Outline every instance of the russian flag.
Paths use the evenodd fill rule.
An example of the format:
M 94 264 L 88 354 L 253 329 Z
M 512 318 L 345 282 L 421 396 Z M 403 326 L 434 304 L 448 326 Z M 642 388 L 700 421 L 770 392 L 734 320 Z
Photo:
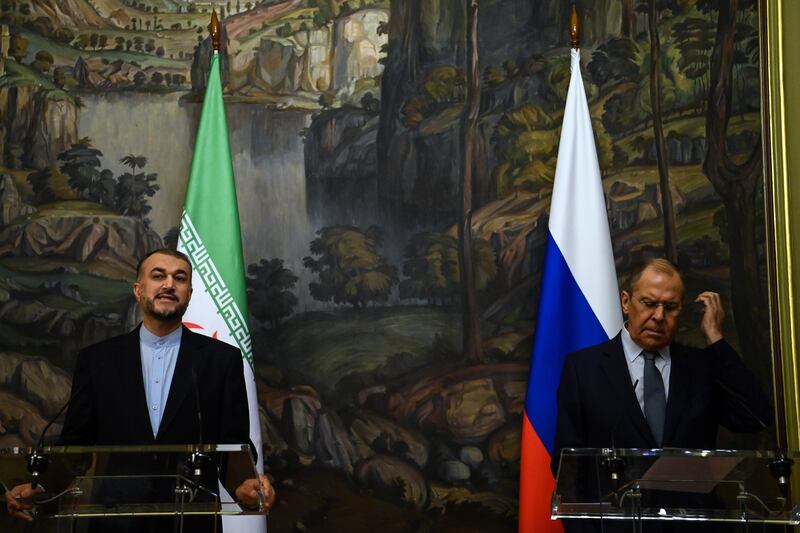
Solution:
M 623 325 L 606 209 L 590 116 L 581 75 L 579 49 L 571 50 L 571 76 L 563 120 L 551 206 L 536 326 L 523 423 L 520 486 L 519 532 L 562 531 L 560 522 L 550 520 L 550 502 L 555 483 L 550 468 L 556 429 L 556 395 L 564 360 L 567 354 L 582 348 L 605 341 L 617 334 Z

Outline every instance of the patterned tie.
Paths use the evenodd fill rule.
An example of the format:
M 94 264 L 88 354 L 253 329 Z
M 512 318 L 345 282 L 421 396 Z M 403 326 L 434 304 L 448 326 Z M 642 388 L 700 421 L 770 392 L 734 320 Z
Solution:
M 663 379 L 655 364 L 655 358 L 660 355 L 658 352 L 644 351 L 645 360 L 644 371 L 644 413 L 652 434 L 658 446 L 662 446 L 666 406 L 666 398 Z

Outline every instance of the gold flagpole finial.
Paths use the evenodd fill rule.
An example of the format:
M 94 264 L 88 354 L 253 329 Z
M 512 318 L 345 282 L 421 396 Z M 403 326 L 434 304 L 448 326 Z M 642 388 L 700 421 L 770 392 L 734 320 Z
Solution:
M 579 48 L 580 32 L 580 26 L 578 18 L 575 4 L 573 3 L 571 12 L 570 23 L 570 34 L 571 46 L 574 50 Z
M 212 43 L 212 47 L 214 52 L 219 52 L 220 50 L 221 37 L 220 36 L 220 24 L 215 10 L 212 10 L 211 21 L 208 27 Z

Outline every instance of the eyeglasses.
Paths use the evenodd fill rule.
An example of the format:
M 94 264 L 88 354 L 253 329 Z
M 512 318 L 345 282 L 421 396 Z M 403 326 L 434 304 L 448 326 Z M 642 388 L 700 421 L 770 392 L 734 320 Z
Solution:
M 647 310 L 655 311 L 658 307 L 662 307 L 665 314 L 672 315 L 676 315 L 680 312 L 681 306 L 681 302 L 665 302 L 655 301 L 645 298 L 640 298 L 639 301 Z

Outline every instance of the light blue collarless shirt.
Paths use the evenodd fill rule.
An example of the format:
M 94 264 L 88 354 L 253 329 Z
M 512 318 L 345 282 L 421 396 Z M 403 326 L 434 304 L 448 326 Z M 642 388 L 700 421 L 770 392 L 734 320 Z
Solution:
M 154 438 L 156 437 L 162 419 L 170 388 L 178 356 L 182 334 L 182 326 L 162 337 L 153 334 L 143 324 L 140 328 L 140 347 L 142 372 L 149 417 Z
M 644 349 L 635 342 L 630 335 L 626 327 L 623 327 L 621 333 L 622 344 L 625 357 L 632 384 L 636 384 L 635 391 L 636 397 L 643 414 L 644 412 Z M 661 374 L 664 384 L 665 396 L 668 401 L 669 395 L 669 383 L 671 363 L 670 350 L 669 345 L 657 351 L 661 356 L 655 358 L 655 365 L 657 369 Z

